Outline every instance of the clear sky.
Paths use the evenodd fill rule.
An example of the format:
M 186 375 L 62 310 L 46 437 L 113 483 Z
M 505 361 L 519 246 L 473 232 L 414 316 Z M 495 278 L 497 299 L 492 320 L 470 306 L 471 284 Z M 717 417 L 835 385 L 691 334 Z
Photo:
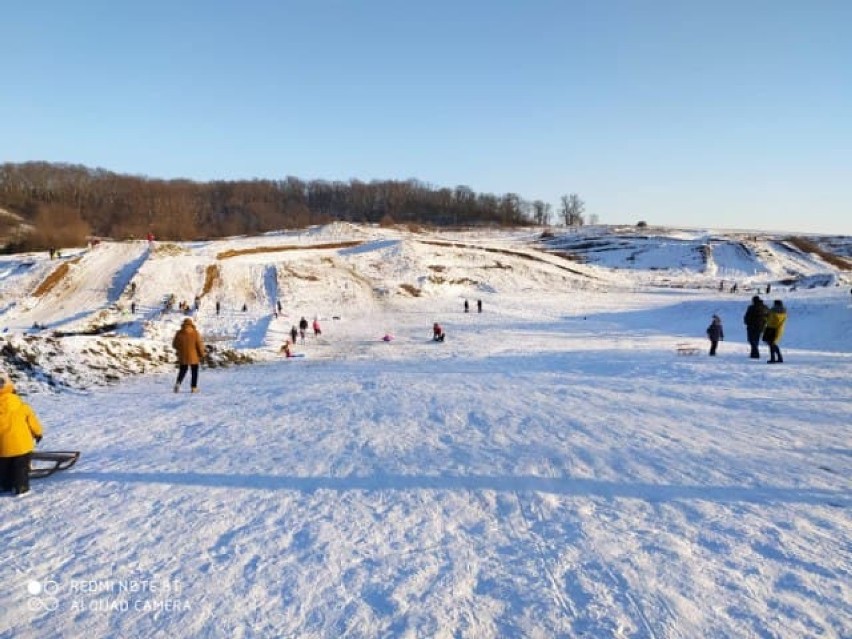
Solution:
M 477 0 L 144 0 L 17 1 L 7 0 L 0 9 L 0 161 L 59 161 L 160 178 L 235 179 L 296 177 L 329 180 L 418 179 L 435 186 L 467 185 L 478 192 L 509 193 L 558 205 L 560 195 L 577 192 L 602 223 L 647 223 L 852 234 L 852 0 Z

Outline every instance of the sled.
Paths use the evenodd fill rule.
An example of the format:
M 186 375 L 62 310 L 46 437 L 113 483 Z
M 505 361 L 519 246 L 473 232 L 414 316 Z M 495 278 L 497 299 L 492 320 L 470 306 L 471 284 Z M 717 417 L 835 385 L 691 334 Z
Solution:
M 679 356 L 686 356 L 697 355 L 700 353 L 700 349 L 698 347 L 688 344 L 683 343 L 676 346 L 676 351 Z
M 29 474 L 29 479 L 37 479 L 46 477 L 58 471 L 65 470 L 73 466 L 78 460 L 80 455 L 80 451 L 35 451 L 31 455 Z

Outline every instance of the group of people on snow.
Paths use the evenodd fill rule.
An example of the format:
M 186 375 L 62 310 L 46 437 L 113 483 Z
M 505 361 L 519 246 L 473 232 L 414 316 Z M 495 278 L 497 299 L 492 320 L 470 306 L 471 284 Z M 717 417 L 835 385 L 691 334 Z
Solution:
M 295 356 L 291 348 L 297 343 L 297 339 L 301 337 L 301 342 L 304 344 L 308 328 L 308 320 L 302 315 L 297 328 L 297 325 L 292 325 L 290 331 L 290 339 L 285 342 L 279 351 L 287 357 Z M 311 326 L 315 337 L 319 337 L 322 333 L 321 327 L 319 322 L 318 317 L 314 317 Z
M 760 359 L 759 345 L 761 340 L 768 345 L 770 355 L 769 364 L 783 363 L 783 358 L 779 345 L 784 332 L 787 316 L 787 312 L 781 300 L 775 300 L 771 308 L 766 306 L 759 296 L 755 295 L 750 306 L 746 310 L 743 320 L 746 327 L 747 340 L 751 348 L 750 357 L 754 359 Z M 721 319 L 718 315 L 714 314 L 706 332 L 711 345 L 709 355 L 715 356 L 719 341 L 725 340 Z
M 478 299 L 476 303 L 477 305 L 477 310 L 480 314 L 482 311 L 482 303 L 481 299 Z M 467 313 L 469 312 L 469 303 L 467 299 L 465 299 L 464 302 L 464 312 Z

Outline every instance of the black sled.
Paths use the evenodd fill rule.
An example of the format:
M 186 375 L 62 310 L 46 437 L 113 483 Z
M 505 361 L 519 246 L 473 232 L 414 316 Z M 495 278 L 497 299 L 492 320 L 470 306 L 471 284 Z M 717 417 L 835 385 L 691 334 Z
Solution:
M 29 475 L 29 479 L 39 479 L 49 476 L 58 471 L 65 470 L 73 466 L 80 456 L 80 451 L 34 451 L 31 456 Z

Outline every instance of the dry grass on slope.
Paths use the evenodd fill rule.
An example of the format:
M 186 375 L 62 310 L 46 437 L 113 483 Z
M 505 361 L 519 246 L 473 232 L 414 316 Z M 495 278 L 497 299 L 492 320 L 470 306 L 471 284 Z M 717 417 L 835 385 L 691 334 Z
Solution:
M 255 247 L 247 249 L 231 249 L 217 254 L 217 259 L 226 259 L 243 255 L 276 252 L 303 250 L 336 249 L 356 247 L 364 243 L 361 241 L 348 241 L 346 242 L 306 245 L 292 245 L 269 247 Z
M 289 266 L 282 266 L 281 271 L 294 278 L 313 282 L 320 281 L 320 277 L 314 274 L 308 273 L 306 274 L 297 272 L 296 270 Z
M 78 262 L 82 258 L 78 257 L 60 264 L 48 277 L 43 280 L 33 293 L 34 297 L 41 297 L 45 295 L 55 288 L 67 275 L 70 270 L 70 265 Z
M 568 272 L 587 278 L 592 278 L 589 274 L 576 270 L 564 265 L 556 264 L 549 260 L 524 252 L 507 249 L 480 246 L 467 244 L 459 242 L 451 242 L 428 240 L 417 240 L 424 244 L 453 248 L 459 248 L 479 250 L 490 253 L 502 254 L 527 260 L 543 263 Z M 555 255 L 564 259 L 571 260 L 566 254 L 548 253 L 548 255 Z M 497 268 L 508 268 L 497 262 Z
M 814 254 L 821 258 L 822 260 L 843 271 L 848 271 L 852 270 L 852 263 L 848 260 L 826 251 L 813 242 L 805 238 L 795 236 L 786 238 L 787 242 L 801 251 L 808 253 Z
M 207 266 L 205 273 L 205 280 L 202 291 L 202 297 L 208 294 L 212 290 L 215 285 L 221 281 L 221 273 L 218 265 L 213 264 Z

